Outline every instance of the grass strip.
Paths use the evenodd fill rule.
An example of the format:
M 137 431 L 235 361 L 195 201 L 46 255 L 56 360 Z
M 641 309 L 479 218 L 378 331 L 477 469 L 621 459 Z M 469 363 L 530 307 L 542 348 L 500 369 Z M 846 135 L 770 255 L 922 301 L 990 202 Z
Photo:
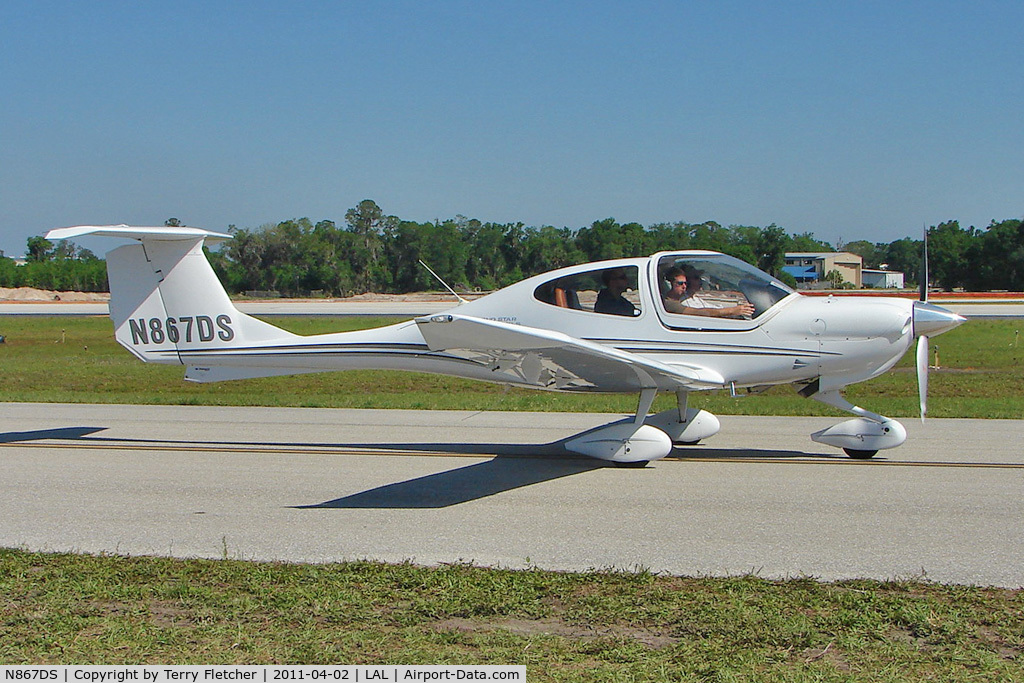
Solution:
M 729 578 L 685 578 L 609 570 L 580 573 L 486 569 L 463 564 L 428 567 L 357 562 L 316 566 L 235 561 L 32 553 L 0 548 L 0 662 L 7 664 L 224 664 L 231 663 L 446 664 L 526 663 L 530 681 L 961 681 L 1024 680 L 1024 594 L 1019 590 L 937 585 L 920 581 L 850 581 L 822 583 L 807 579 L 772 581 L 752 576 Z
M 184 383 L 182 367 L 144 364 L 114 342 L 110 322 L 106 317 L 48 317 L 0 316 L 0 331 L 8 340 L 0 346 L 0 368 L 4 381 L 0 389 L 0 401 L 35 402 L 281 406 L 392 409 L 438 409 L 581 412 L 633 412 L 636 400 L 634 395 L 562 394 L 524 389 L 441 376 L 391 371 L 349 371 L 204 384 Z M 932 341 L 932 361 L 941 367 L 930 374 L 929 413 L 932 417 L 1024 418 L 1024 342 L 1019 342 L 1019 320 L 971 321 Z M 775 387 L 757 396 L 732 397 L 725 391 L 692 393 L 691 405 L 719 414 L 780 415 L 846 415 L 819 403 L 799 397 L 790 387 Z M 852 402 L 895 418 L 917 415 L 917 393 L 912 351 L 888 374 L 850 387 L 847 394 Z M 284 317 L 269 320 L 300 335 L 368 328 L 398 321 L 386 318 Z M 675 398 L 666 394 L 656 401 L 654 411 L 671 408 Z

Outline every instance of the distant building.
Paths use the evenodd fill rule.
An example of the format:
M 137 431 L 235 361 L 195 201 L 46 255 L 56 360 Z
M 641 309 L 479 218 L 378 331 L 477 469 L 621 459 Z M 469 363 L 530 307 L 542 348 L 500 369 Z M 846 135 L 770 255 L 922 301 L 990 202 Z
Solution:
M 867 287 L 885 289 L 901 289 L 905 286 L 904 281 L 904 273 L 899 271 L 867 269 L 862 269 L 863 286 Z
M 862 287 L 863 258 L 859 255 L 847 252 L 791 252 L 784 255 L 785 262 L 784 271 L 794 276 L 798 282 L 817 282 L 825 280 L 828 273 L 834 270 L 840 273 L 844 281 L 858 288 Z
M 785 265 L 782 270 L 792 276 L 799 283 L 810 283 L 817 282 L 819 278 L 818 273 L 814 266 Z

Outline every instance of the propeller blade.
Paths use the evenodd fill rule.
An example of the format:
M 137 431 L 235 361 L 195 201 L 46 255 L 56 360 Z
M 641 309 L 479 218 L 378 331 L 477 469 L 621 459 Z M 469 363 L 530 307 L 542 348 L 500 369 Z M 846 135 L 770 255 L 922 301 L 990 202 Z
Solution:
M 921 419 L 923 423 L 926 415 L 927 407 L 928 369 L 929 341 L 927 336 L 923 335 L 919 337 L 916 352 L 916 363 L 918 382 L 918 388 Z

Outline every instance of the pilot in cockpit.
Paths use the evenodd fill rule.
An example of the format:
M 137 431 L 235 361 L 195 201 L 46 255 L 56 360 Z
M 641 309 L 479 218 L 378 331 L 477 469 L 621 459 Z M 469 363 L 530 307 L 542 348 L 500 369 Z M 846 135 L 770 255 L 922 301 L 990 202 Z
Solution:
M 700 272 L 692 268 L 672 267 L 664 274 L 670 288 L 664 293 L 663 298 L 666 311 L 674 313 L 715 317 L 748 318 L 753 314 L 754 308 L 747 300 L 733 306 L 717 307 L 702 298 L 698 293 L 702 285 Z

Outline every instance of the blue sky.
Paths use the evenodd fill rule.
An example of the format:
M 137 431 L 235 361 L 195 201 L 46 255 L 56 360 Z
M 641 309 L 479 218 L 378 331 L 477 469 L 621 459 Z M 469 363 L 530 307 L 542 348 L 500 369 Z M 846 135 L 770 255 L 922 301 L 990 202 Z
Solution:
M 1024 65 L 1019 46 L 1024 2 L 403 2 L 59 2 L 6 0 L 0 11 L 0 250 L 20 256 L 28 237 L 62 225 L 111 223 L 160 224 L 169 216 L 214 231 L 304 217 L 342 221 L 346 210 L 368 197 L 389 213 L 418 222 L 464 216 L 489 221 L 578 228 L 607 217 L 644 223 L 715 220 L 723 224 L 779 225 L 792 233 L 810 232 L 827 241 L 866 239 L 885 242 L 920 234 L 921 226 L 956 218 L 965 226 L 1024 216 Z

